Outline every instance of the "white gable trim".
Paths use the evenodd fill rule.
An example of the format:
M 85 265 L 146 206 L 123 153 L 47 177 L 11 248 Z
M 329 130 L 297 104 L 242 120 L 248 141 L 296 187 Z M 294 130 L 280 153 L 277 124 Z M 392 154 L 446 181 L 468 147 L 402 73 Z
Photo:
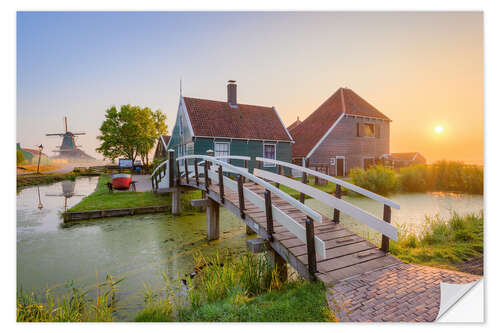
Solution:
M 280 121 L 282 126 L 285 130 L 288 136 L 292 142 L 293 144 L 294 142 L 294 141 L 292 137 L 287 129 L 278 113 L 276 108 L 273 106 L 272 108 L 275 112 L 277 116 Z
M 167 150 L 167 145 L 164 140 L 163 137 L 163 135 L 160 135 L 160 138 L 162 143 L 165 150 L 166 152 Z
M 306 159 L 309 159 L 311 156 L 315 151 L 322 143 L 328 136 L 331 132 L 342 119 L 344 118 L 345 114 L 346 113 L 342 113 L 341 115 L 329 129 L 325 134 L 316 144 L 308 154 L 307 153 Z
M 188 114 L 186 106 L 184 101 L 184 97 L 181 96 L 180 101 L 180 107 L 182 110 L 184 114 L 187 121 L 188 125 L 191 135 L 191 137 L 193 137 L 195 136 L 194 133 L 192 126 L 191 121 Z

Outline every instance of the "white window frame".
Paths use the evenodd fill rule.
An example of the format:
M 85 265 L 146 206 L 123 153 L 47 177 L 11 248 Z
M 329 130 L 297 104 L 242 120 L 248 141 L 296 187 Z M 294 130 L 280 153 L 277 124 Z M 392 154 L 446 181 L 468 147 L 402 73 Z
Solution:
M 223 141 L 214 141 L 214 157 L 219 157 L 224 155 L 219 155 L 217 154 L 217 150 L 216 148 L 217 144 L 223 144 L 227 145 L 228 149 L 227 150 L 227 156 L 229 156 L 231 155 L 230 151 L 231 147 L 231 142 Z M 224 160 L 227 162 L 227 159 Z
M 265 156 L 265 146 L 274 146 L 274 158 L 271 158 L 275 160 L 276 160 L 277 152 L 277 145 L 274 143 L 263 143 L 263 158 L 270 158 Z M 263 167 L 275 167 L 276 165 L 277 164 L 273 163 L 266 162 L 264 160 Z

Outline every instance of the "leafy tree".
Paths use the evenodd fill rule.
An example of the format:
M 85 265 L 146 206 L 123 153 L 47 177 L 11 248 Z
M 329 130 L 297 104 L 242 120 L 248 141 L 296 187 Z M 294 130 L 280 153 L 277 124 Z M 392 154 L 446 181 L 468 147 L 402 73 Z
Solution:
M 105 119 L 100 128 L 101 135 L 97 137 L 101 141 L 101 145 L 95 150 L 114 161 L 116 158 L 123 157 L 135 161 L 137 157 L 140 157 L 144 165 L 149 164 L 149 153 L 153 147 L 158 137 L 167 133 L 167 127 L 165 123 L 166 116 L 159 110 L 153 112 L 149 107 L 142 108 L 138 106 L 122 105 L 119 110 L 114 106 L 106 110 Z

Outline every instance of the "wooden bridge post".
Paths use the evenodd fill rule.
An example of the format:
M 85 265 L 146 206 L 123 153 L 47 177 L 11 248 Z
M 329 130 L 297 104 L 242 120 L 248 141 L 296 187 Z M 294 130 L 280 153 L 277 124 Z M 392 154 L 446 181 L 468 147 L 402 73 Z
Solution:
M 268 238 L 268 240 L 272 242 L 273 240 L 273 235 L 274 231 L 273 220 L 272 208 L 271 195 L 270 191 L 267 188 L 265 191 L 265 203 L 266 223 Z
M 179 160 L 176 160 L 177 177 L 176 182 L 177 186 L 180 186 L 181 178 L 181 172 L 179 164 Z
M 197 187 L 199 187 L 200 183 L 199 185 L 199 181 L 198 164 L 198 160 L 196 157 L 194 160 L 195 175 L 195 179 Z
M 219 165 L 218 172 L 219 191 L 220 200 L 223 205 L 225 201 L 224 196 L 224 187 L 223 176 L 222 165 Z
M 188 164 L 187 158 L 185 159 L 184 160 L 185 175 L 186 183 L 189 184 L 189 179 Z
M 172 188 L 174 185 L 174 151 L 173 149 L 169 149 L 168 151 L 169 159 L 169 166 L 168 170 L 169 174 L 169 188 Z
M 207 198 L 208 202 L 206 209 L 206 216 L 207 236 L 208 240 L 214 240 L 219 239 L 220 233 L 219 227 L 220 211 L 220 207 L 218 203 L 211 198 Z
M 340 212 L 338 209 L 334 209 L 334 211 L 333 222 L 337 224 L 340 222 Z M 337 184 L 336 186 L 335 195 L 336 198 L 341 199 L 341 185 Z
M 282 174 L 282 167 L 283 166 L 279 165 L 277 167 L 277 174 L 280 175 Z M 275 185 L 279 190 L 280 186 L 280 185 L 277 181 Z
M 307 174 L 304 172 L 302 172 L 302 183 L 307 184 Z M 300 195 L 300 201 L 303 205 L 304 204 L 305 198 L 305 194 L 301 192 Z
M 391 223 L 391 207 L 387 205 L 384 205 L 384 207 L 383 220 L 387 222 L 387 223 Z M 389 252 L 389 239 L 386 235 L 382 235 L 381 250 L 387 253 Z
M 311 276 L 312 279 L 317 271 L 316 258 L 315 244 L 314 237 L 314 228 L 313 221 L 310 217 L 306 217 L 306 233 L 307 249 L 308 265 L 308 269 Z
M 181 199 L 180 201 L 181 194 L 180 187 L 174 187 L 171 195 L 172 195 L 172 207 L 171 207 L 173 216 L 174 215 L 179 215 L 181 212 Z

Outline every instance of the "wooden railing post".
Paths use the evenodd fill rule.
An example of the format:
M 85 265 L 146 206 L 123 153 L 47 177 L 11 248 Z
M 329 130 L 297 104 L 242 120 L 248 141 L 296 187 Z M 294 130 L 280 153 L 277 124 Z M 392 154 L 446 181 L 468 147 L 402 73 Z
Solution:
M 248 161 L 246 160 L 244 160 L 244 167 L 248 172 Z M 244 176 L 242 180 L 243 182 L 244 184 L 245 182 L 245 178 Z
M 243 176 L 241 175 L 239 175 L 238 180 L 238 196 L 239 202 L 240 216 L 243 220 L 245 217 L 245 204 L 244 200 L 243 181 Z
M 179 160 L 176 160 L 177 176 L 177 184 L 179 187 L 181 180 L 181 172 L 179 164 Z
M 391 207 L 387 205 L 384 205 L 383 220 L 388 223 L 391 223 Z M 381 250 L 387 253 L 389 252 L 389 239 L 386 235 L 382 235 Z
M 185 173 L 186 183 L 189 184 L 189 176 L 188 167 L 188 163 L 187 159 L 184 159 L 184 163 Z
M 174 185 L 174 151 L 175 150 L 171 149 L 168 151 L 169 155 L 169 160 L 168 164 L 169 164 L 168 170 L 169 174 L 169 188 L 172 188 Z
M 208 172 L 209 172 L 209 162 L 210 161 L 206 160 L 204 162 L 204 166 L 205 184 L 205 188 L 207 195 L 209 192 L 210 180 Z
M 302 183 L 306 184 L 307 182 L 307 175 L 304 171 L 302 174 Z M 305 194 L 301 192 L 300 195 L 300 201 L 303 205 L 304 204 L 305 198 Z
M 280 175 L 281 175 L 281 170 L 282 166 L 280 165 L 278 165 L 277 170 L 277 174 Z M 278 188 L 280 188 L 280 184 L 278 182 L 274 185 Z
M 334 223 L 338 224 L 340 221 L 340 212 L 338 209 L 334 209 L 333 220 Z M 341 187 L 338 183 L 336 186 L 335 195 L 336 198 L 341 199 Z
M 221 203 L 224 204 L 225 200 L 224 199 L 224 189 L 222 165 L 219 165 L 218 171 L 219 187 L 219 191 Z
M 199 181 L 198 164 L 198 160 L 196 157 L 194 160 L 195 176 L 196 184 L 198 188 L 199 186 Z
M 313 220 L 308 216 L 306 219 L 306 233 L 308 265 L 308 270 L 312 277 L 314 277 L 314 274 L 317 272 L 316 255 L 314 236 L 314 229 Z
M 265 195 L 265 205 L 266 219 L 267 227 L 268 239 L 269 241 L 273 241 L 273 235 L 274 231 L 273 220 L 272 208 L 271 195 L 270 191 L 266 188 Z

